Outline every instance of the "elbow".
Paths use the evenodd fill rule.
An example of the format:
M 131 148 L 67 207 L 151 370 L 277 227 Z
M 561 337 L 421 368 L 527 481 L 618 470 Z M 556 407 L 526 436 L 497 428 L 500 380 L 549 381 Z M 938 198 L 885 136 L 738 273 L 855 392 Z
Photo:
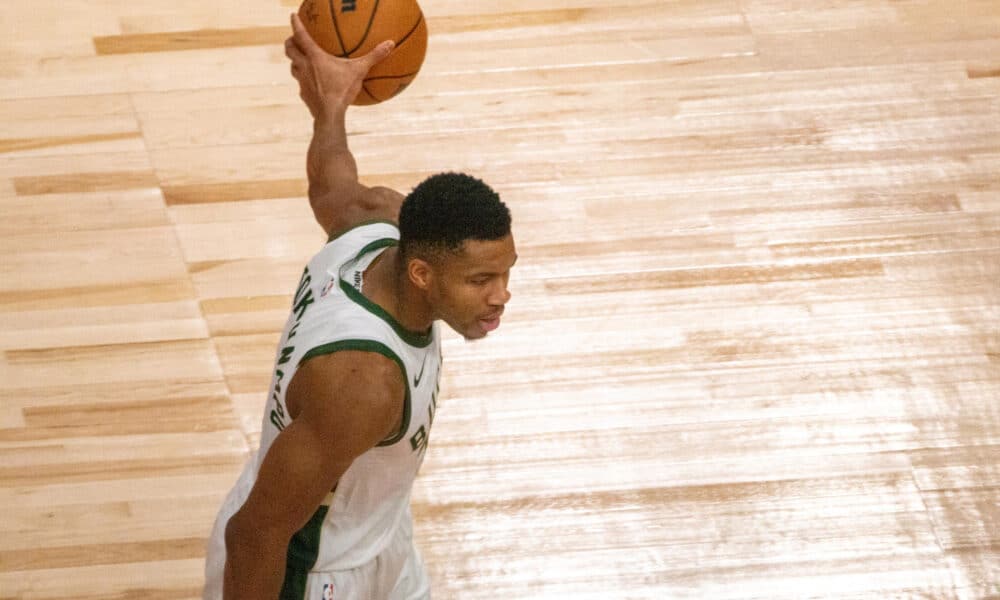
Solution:
M 227 553 L 231 555 L 239 550 L 251 547 L 260 547 L 266 545 L 266 531 L 257 524 L 253 523 L 242 509 L 235 513 L 226 524 L 224 536 Z
M 313 215 L 317 223 L 329 234 L 335 215 L 330 202 L 329 193 L 321 189 L 316 186 L 310 185 L 309 190 L 309 200 Z
M 231 555 L 235 549 L 241 545 L 245 545 L 248 540 L 248 535 L 252 534 L 252 529 L 246 525 L 246 518 L 242 515 L 242 511 L 237 511 L 228 521 L 225 528 L 224 537 L 227 553 Z
M 310 204 L 314 211 L 320 206 L 326 202 L 329 194 L 329 190 L 328 186 L 323 185 L 311 182 L 308 186 L 308 197 Z
M 255 555 L 265 554 L 279 550 L 283 552 L 289 542 L 291 535 L 277 529 L 250 517 L 241 509 L 230 518 L 225 527 L 224 537 L 227 554 L 229 556 L 250 554 Z

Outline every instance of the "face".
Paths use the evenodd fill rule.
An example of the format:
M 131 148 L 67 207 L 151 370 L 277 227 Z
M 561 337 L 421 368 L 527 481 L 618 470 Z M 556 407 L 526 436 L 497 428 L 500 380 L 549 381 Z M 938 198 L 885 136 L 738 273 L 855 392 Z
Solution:
M 504 307 L 511 296 L 507 288 L 511 269 L 517 259 L 513 238 L 510 234 L 501 239 L 492 241 L 466 240 L 460 253 L 447 254 L 430 265 L 427 290 L 429 299 L 435 310 L 435 317 L 444 321 L 457 332 L 469 340 L 482 338 L 499 327 Z

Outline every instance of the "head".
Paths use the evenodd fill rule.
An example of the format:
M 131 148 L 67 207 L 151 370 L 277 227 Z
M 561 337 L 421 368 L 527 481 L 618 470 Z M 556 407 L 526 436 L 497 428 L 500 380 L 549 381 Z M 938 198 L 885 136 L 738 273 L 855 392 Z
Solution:
M 511 214 L 494 190 L 480 180 L 465 174 L 445 173 L 430 177 L 418 185 L 404 200 L 399 215 L 401 265 L 409 282 L 424 294 L 436 319 L 441 319 L 467 339 L 481 338 L 499 325 L 499 318 L 510 295 L 507 289 L 510 270 L 517 258 L 511 231 Z

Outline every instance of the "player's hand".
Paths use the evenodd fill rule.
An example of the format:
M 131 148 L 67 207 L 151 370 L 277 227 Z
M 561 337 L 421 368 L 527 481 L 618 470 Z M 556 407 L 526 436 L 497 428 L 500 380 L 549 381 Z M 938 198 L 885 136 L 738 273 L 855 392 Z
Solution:
M 364 79 L 370 69 L 385 58 L 392 51 L 394 44 L 391 40 L 383 42 L 366 55 L 349 59 L 336 57 L 323 50 L 312 38 L 297 15 L 293 12 L 291 19 L 293 35 L 285 41 L 285 54 L 291 61 L 291 72 L 300 85 L 300 96 L 309 109 L 314 118 L 321 118 L 346 109 L 359 93 Z

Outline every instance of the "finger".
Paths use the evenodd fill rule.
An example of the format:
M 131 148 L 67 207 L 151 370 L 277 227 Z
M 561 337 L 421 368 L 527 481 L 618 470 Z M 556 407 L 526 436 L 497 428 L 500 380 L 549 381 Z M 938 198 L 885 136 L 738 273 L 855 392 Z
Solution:
M 357 59 L 368 70 L 386 58 L 392 51 L 396 44 L 391 40 L 385 40 L 368 53 Z
M 292 61 L 297 63 L 304 62 L 306 58 L 295 42 L 293 38 L 288 38 L 285 42 L 285 55 Z
M 291 21 L 293 32 L 293 40 L 298 47 L 305 55 L 310 56 L 316 55 L 324 52 L 313 39 L 306 29 L 297 13 L 291 13 Z

